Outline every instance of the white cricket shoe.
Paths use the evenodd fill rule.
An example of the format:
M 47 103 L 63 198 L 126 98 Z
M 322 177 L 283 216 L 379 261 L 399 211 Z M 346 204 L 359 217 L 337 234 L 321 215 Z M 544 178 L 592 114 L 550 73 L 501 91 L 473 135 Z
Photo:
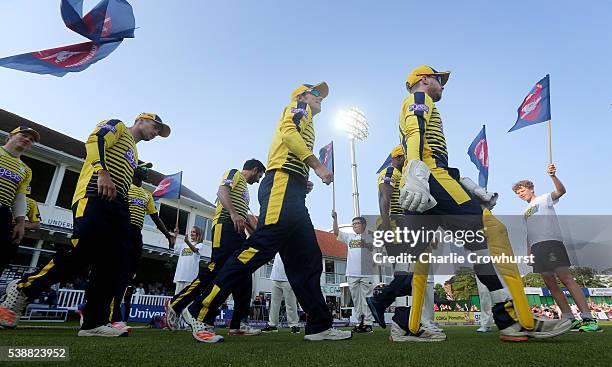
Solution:
M 115 322 L 111 323 L 111 326 L 116 329 L 120 330 L 124 330 L 128 332 L 132 332 L 132 328 L 122 321 L 118 322 Z
M 476 331 L 476 332 L 483 333 L 491 332 L 492 331 L 491 327 L 484 326 L 480 326 Z
M 173 331 L 179 330 L 180 326 L 180 319 L 172 307 L 170 303 L 170 299 L 164 304 L 166 315 L 166 323 L 169 329 Z
M 438 333 L 442 333 L 445 331 L 433 322 L 424 322 L 426 323 L 422 323 L 421 328 Z
M 319 333 L 313 334 L 309 334 L 304 336 L 304 340 L 311 341 L 336 340 L 341 340 L 350 339 L 352 336 L 352 331 L 346 331 L 340 330 L 333 327 Z
M 437 332 L 429 330 L 430 329 L 421 328 L 417 334 L 412 334 L 408 333 L 402 329 L 399 325 L 393 321 L 391 327 L 389 339 L 394 342 L 440 342 L 446 340 L 446 335 L 441 332 Z
M 219 343 L 224 341 L 223 336 L 217 335 L 214 330 L 214 327 L 205 323 L 193 319 L 192 328 L 192 334 L 195 339 L 200 342 L 207 343 Z
M 192 316 L 187 307 L 186 308 L 185 307 L 181 313 L 181 314 L 185 322 L 191 327 L 193 327 L 193 324 L 195 321 L 194 317 Z
M 16 327 L 23 312 L 28 303 L 26 294 L 16 286 L 18 285 L 20 279 L 15 279 L 8 284 L 6 290 L 6 296 L 4 301 L 0 305 L 0 326 L 7 328 L 14 328 Z
M 230 329 L 229 328 L 228 335 L 243 336 L 252 336 L 261 335 L 262 331 L 261 329 L 254 328 L 252 327 L 248 324 L 244 322 L 241 322 L 240 327 L 239 329 Z
M 518 322 L 504 329 L 500 330 L 500 339 L 503 341 L 525 341 L 531 338 L 536 338 L 538 339 L 555 337 L 568 331 L 572 328 L 572 324 L 571 320 L 566 319 L 546 320 L 535 318 L 535 325 L 533 330 L 525 330 Z
M 115 328 L 110 324 L 106 324 L 108 325 L 104 325 L 91 329 L 85 330 L 81 329 L 78 333 L 78 337 L 127 337 L 129 334 L 127 330 L 123 329 L 122 330 Z

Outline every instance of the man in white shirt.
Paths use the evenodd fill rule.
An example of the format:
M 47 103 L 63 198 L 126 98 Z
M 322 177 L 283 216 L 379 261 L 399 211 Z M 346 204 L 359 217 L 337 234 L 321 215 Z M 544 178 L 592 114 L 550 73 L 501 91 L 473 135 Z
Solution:
M 297 308 L 297 300 L 286 275 L 283 262 L 278 252 L 275 256 L 271 273 L 272 286 L 271 295 L 271 302 L 268 325 L 261 331 L 265 333 L 270 332 L 277 332 L 279 323 L 279 314 L 281 303 L 284 297 L 286 309 L 287 321 L 292 333 L 300 333 L 299 322 L 299 318 Z
M 591 332 L 597 332 L 602 331 L 590 311 L 584 295 L 581 289 L 572 276 L 569 270 L 570 262 L 562 237 L 554 206 L 566 192 L 565 187 L 557 177 L 555 164 L 550 163 L 547 168 L 547 173 L 551 178 L 555 187 L 555 191 L 544 195 L 536 196 L 533 183 L 527 180 L 518 181 L 511 187 L 517 196 L 528 203 L 524 216 L 527 228 L 527 246 L 528 255 L 533 254 L 534 258 L 533 268 L 535 273 L 540 273 L 545 283 L 562 312 L 564 318 L 572 320 L 572 331 Z M 566 287 L 581 311 L 582 322 L 576 320 L 569 306 L 567 299 L 557 283 L 557 277 Z
M 366 227 L 366 220 L 362 217 L 357 217 L 352 220 L 353 233 L 340 232 L 337 220 L 337 213 L 332 210 L 333 226 L 333 230 L 338 240 L 346 244 L 348 248 L 346 274 L 350 292 L 354 305 L 354 316 L 359 321 L 352 331 L 356 333 L 369 333 L 373 332 L 372 326 L 374 320 L 371 312 L 366 302 L 366 298 L 372 296 L 373 291 L 372 276 L 372 245 L 366 243 L 362 237 Z

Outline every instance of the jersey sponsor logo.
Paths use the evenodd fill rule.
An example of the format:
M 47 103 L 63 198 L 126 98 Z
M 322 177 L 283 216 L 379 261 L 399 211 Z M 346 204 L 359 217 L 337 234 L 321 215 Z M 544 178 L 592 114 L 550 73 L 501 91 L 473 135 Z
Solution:
M 291 110 L 292 113 L 295 114 L 301 114 L 305 117 L 308 118 L 309 116 L 308 112 L 305 110 L 307 109 L 299 108 L 292 107 Z
M 185 247 L 181 252 L 181 256 L 192 256 L 194 254 L 190 247 Z
M 383 177 L 383 179 L 382 180 L 387 183 L 391 183 L 395 181 L 390 177 Z
M 138 206 L 145 207 L 146 205 L 146 201 L 140 198 L 133 198 L 130 200 L 130 204 L 136 205 Z
M 116 127 L 109 124 L 103 123 L 102 123 L 97 126 L 100 128 L 100 129 L 109 131 L 113 133 L 116 133 Z
M 131 148 L 127 150 L 125 154 L 125 157 L 128 162 L 133 169 L 136 169 L 137 165 L 137 164 L 133 150 Z
M 425 104 L 412 104 L 410 105 L 409 106 L 409 111 L 418 112 L 429 112 L 429 107 Z
M 363 241 L 361 240 L 351 240 L 348 245 L 349 248 L 353 249 L 365 247 L 363 245 Z
M 233 179 L 224 179 L 223 181 L 223 185 L 230 186 L 233 184 Z
M 17 173 L 5 168 L 0 168 L 0 178 L 2 178 L 12 182 L 17 183 L 21 182 L 23 178 L 19 173 Z M 19 168 L 24 168 L 22 167 L 21 167 Z
M 248 190 L 245 190 L 242 195 L 242 196 L 244 200 L 247 204 L 248 205 L 250 201 L 250 196 Z
M 524 214 L 525 218 L 527 218 L 534 214 L 538 212 L 539 208 L 539 204 L 537 204 L 533 206 L 528 208 Z

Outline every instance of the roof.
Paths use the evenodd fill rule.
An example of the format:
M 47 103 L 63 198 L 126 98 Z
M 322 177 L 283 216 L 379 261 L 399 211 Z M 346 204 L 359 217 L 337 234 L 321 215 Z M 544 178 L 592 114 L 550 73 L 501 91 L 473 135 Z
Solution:
M 40 134 L 41 140 L 39 144 L 52 148 L 78 158 L 85 159 L 86 153 L 84 142 L 81 141 L 44 126 L 2 109 L 0 109 L 0 130 L 4 131 L 8 133 L 18 126 L 26 126 L 34 129 Z M 216 206 L 182 184 L 181 191 L 181 196 L 204 204 L 208 206 Z M 162 173 L 153 170 L 149 170 L 149 178 L 145 181 L 151 184 L 157 186 L 164 177 Z
M 334 257 L 346 259 L 347 255 L 347 247 L 344 243 L 337 240 L 335 235 L 332 233 L 319 230 L 315 230 L 316 235 L 319 246 L 324 256 Z

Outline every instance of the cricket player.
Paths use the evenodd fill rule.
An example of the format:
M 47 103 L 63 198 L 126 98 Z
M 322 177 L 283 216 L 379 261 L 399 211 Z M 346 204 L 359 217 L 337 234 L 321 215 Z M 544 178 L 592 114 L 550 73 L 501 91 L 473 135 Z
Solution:
M 40 134 L 33 129 L 23 126 L 19 126 L 10 132 L 6 145 L 0 147 L 0 255 L 0 276 L 16 252 L 25 232 L 25 221 L 27 210 L 27 204 L 26 197 L 32 177 L 32 171 L 20 158 L 21 154 L 29 151 L 34 143 L 40 141 Z M 0 321 L 6 316 L 0 310 Z
M 8 284 L 5 301 L 0 305 L 0 326 L 12 328 L 16 326 L 29 298 L 34 298 L 50 285 L 70 279 L 84 269 L 90 267 L 90 280 L 86 295 L 87 303 L 83 311 L 83 322 L 78 336 L 116 337 L 128 335 L 127 331 L 113 328 L 109 322 L 110 305 L 127 263 L 127 251 L 130 247 L 129 241 L 130 225 L 128 193 L 138 162 L 137 142 L 149 141 L 158 136 L 167 137 L 171 130 L 158 115 L 151 113 L 141 113 L 129 129 L 120 119 L 106 120 L 98 123 L 85 144 L 87 154 L 77 184 L 73 198 L 73 235 L 71 239 L 72 248 L 65 254 L 56 254 L 51 261 L 38 271 Z
M 308 184 L 309 168 L 313 169 L 316 175 L 326 184 L 333 182 L 333 173 L 323 166 L 312 152 L 315 136 L 313 117 L 320 112 L 323 99 L 328 96 L 328 85 L 324 82 L 314 85 L 302 84 L 293 91 L 290 104 L 284 108 L 279 122 L 275 130 L 269 152 L 267 170 L 259 189 L 260 213 L 257 229 L 230 258 L 220 270 L 215 279 L 187 310 L 194 318 L 193 337 L 200 342 L 218 342 L 224 339 L 215 333 L 212 326 L 219 307 L 246 274 L 250 274 L 274 257 L 278 251 L 284 263 L 287 277 L 300 305 L 308 315 L 304 339 L 309 341 L 349 339 L 353 334 L 349 331 L 343 331 L 332 328 L 332 319 L 320 287 L 320 277 L 322 273 L 322 255 L 305 202 L 306 195 L 312 188 L 312 183 Z
M 513 255 L 505 226 L 492 215 L 489 209 L 482 209 L 481 205 L 491 205 L 491 196 L 486 195 L 477 202 L 478 187 L 471 182 L 460 183 L 459 170 L 448 167 L 448 154 L 441 116 L 435 103 L 441 100 L 444 88 L 451 72 L 439 72 L 428 66 L 419 66 L 410 73 L 406 81 L 406 86 L 410 93 L 403 103 L 399 121 L 400 141 L 404 148 L 406 159 L 402 174 L 402 185 L 400 196 L 400 205 L 409 212 L 396 225 L 416 232 L 421 229 L 434 230 L 441 226 L 444 230 L 481 233 L 485 235 L 466 238 L 465 248 L 480 255 Z M 569 330 L 571 323 L 565 320 L 536 320 L 531 313 L 516 264 L 510 263 L 496 264 L 512 297 L 506 292 L 491 262 L 474 264 L 476 275 L 491 293 L 494 305 L 493 310 L 494 319 L 500 331 L 500 338 L 505 341 L 524 341 L 530 338 L 545 338 L 557 336 Z M 408 320 L 394 320 L 391 329 L 391 341 L 443 341 L 447 337 L 442 333 L 423 329 L 420 325 L 422 307 L 429 267 L 427 263 L 417 263 L 413 272 L 406 276 L 395 277 L 385 292 L 373 297 L 369 303 L 378 322 L 384 324 L 384 309 L 395 297 L 406 294 L 412 295 L 412 306 L 409 311 Z M 413 255 L 418 255 L 427 249 L 428 244 L 423 240 L 409 245 L 407 251 Z
M 248 216 L 250 198 L 247 186 L 259 182 L 265 171 L 263 163 L 255 159 L 250 159 L 244 163 L 242 170 L 230 169 L 224 173 L 220 183 L 217 195 L 217 203 L 212 225 L 212 245 L 211 260 L 208 265 L 191 284 L 174 296 L 166 306 L 166 313 L 169 327 L 173 330 L 178 330 L 181 313 L 187 323 L 193 326 L 193 319 L 186 309 L 189 304 L 196 299 L 207 286 L 211 284 L 218 272 L 237 250 L 241 248 L 246 238 L 245 229 L 251 234 L 254 230 L 249 223 Z M 234 311 L 230 323 L 229 335 L 250 336 L 262 334 L 260 330 L 250 327 L 247 321 L 250 311 L 252 284 L 251 273 L 244 273 L 244 275 L 231 292 L 235 303 Z
M 523 216 L 527 227 L 527 252 L 534 256 L 533 268 L 535 273 L 540 273 L 562 313 L 564 319 L 572 321 L 572 331 L 589 332 L 599 332 L 603 331 L 592 316 L 584 294 L 572 276 L 569 269 L 571 265 L 567 251 L 563 241 L 559 224 L 554 207 L 566 192 L 566 188 L 556 175 L 556 167 L 552 163 L 547 166 L 547 172 L 553 183 L 555 191 L 540 196 L 536 196 L 533 182 L 525 180 L 520 181 L 511 187 L 519 198 L 529 203 Z M 567 299 L 557 284 L 557 277 L 568 289 L 580 311 L 581 322 L 574 317 Z
M 140 261 L 143 245 L 142 236 L 142 230 L 144 223 L 145 215 L 149 215 L 159 230 L 163 233 L 167 240 L 170 248 L 174 247 L 175 235 L 169 232 L 160 218 L 151 193 L 142 187 L 142 182 L 148 178 L 148 170 L 153 167 L 151 163 L 146 163 L 140 162 L 135 170 L 134 175 L 128 194 L 128 200 L 130 219 L 130 231 L 127 235 L 129 238 L 129 247 L 127 251 L 127 265 L 124 269 L 118 286 L 111 303 L 110 320 L 112 326 L 117 329 L 131 331 L 131 328 L 127 324 L 129 316 L 131 297 L 131 292 L 127 292 L 129 282 L 136 276 L 136 272 Z M 123 316 L 121 312 L 121 305 L 122 300 L 126 301 Z
M 40 228 L 41 217 L 40 214 L 37 203 L 34 199 L 28 197 L 26 198 L 27 206 L 26 221 L 25 225 L 25 229 L 35 230 Z

